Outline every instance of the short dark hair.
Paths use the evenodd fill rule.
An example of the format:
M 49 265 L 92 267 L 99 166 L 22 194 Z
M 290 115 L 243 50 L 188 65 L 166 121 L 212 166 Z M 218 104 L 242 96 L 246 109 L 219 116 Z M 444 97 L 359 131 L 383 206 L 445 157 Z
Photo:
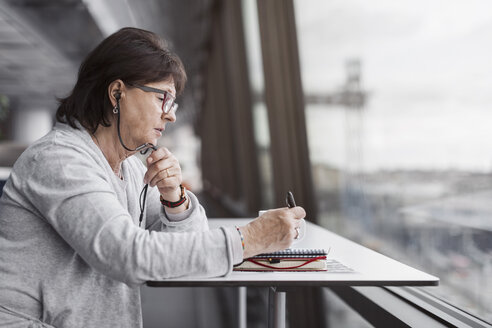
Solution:
M 77 81 L 69 97 L 58 99 L 59 105 L 56 114 L 56 121 L 67 123 L 76 129 L 75 120 L 79 121 L 83 127 L 94 133 L 99 125 L 110 126 L 110 115 L 112 107 L 107 91 L 110 83 L 120 78 L 124 83 L 137 84 L 143 84 L 162 81 L 172 78 L 178 95 L 183 91 L 187 77 L 182 63 L 178 56 L 171 51 L 165 41 L 152 32 L 136 28 L 123 28 L 106 38 L 93 50 L 89 54 L 82 63 L 79 70 Z

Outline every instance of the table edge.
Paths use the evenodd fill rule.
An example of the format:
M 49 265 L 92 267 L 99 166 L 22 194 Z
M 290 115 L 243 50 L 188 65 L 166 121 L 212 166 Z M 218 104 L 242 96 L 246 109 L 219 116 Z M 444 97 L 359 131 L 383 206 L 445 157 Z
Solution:
M 350 281 L 346 280 L 342 281 L 318 281 L 314 280 L 308 281 L 290 281 L 286 280 L 280 281 L 217 281 L 215 280 L 209 281 L 148 281 L 144 284 L 150 287 L 242 287 L 240 286 L 249 287 L 321 287 L 344 286 L 355 286 L 378 287 L 394 286 L 407 287 L 416 286 L 420 287 L 425 286 L 439 286 L 439 279 L 435 280 L 424 281 L 416 280 L 389 281 L 371 280 L 358 281 L 356 280 Z

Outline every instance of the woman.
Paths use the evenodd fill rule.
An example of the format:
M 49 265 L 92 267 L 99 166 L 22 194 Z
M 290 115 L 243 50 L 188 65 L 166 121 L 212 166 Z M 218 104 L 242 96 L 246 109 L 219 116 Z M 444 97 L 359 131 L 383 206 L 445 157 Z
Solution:
M 133 28 L 125 28 L 108 37 L 81 64 L 77 82 L 71 94 L 60 101 L 56 124 L 51 132 L 28 148 L 15 164 L 0 201 L 0 322 L 15 327 L 138 327 L 142 325 L 139 285 L 146 281 L 185 276 L 219 276 L 228 274 L 234 265 L 255 254 L 283 249 L 289 246 L 305 213 L 301 207 L 272 210 L 243 227 L 208 230 L 206 214 L 195 196 L 181 187 L 182 178 L 179 162 L 168 149 L 154 147 L 168 124 L 176 121 L 176 95 L 183 91 L 186 78 L 182 63 L 154 33 Z M 140 151 L 153 151 L 146 159 L 147 168 L 133 155 Z

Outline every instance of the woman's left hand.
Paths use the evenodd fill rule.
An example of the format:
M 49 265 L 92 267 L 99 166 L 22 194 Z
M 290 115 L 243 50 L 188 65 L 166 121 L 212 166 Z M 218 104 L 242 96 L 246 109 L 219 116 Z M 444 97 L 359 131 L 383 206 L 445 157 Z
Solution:
M 157 186 L 161 195 L 165 200 L 172 201 L 179 201 L 181 192 L 180 185 L 182 182 L 182 177 L 181 168 L 177 159 L 167 148 L 163 147 L 158 149 L 150 154 L 146 160 L 148 169 L 144 177 L 144 182 L 149 184 L 152 187 Z

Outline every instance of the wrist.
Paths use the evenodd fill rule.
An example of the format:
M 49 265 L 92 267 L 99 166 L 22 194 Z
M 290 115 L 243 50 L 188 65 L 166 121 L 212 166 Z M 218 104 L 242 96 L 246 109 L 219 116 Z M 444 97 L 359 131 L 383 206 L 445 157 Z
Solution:
M 243 226 L 236 229 L 240 232 L 243 250 L 243 258 L 245 259 L 251 257 L 260 253 L 259 251 L 255 249 L 255 242 L 252 240 L 250 230 L 249 232 L 248 226 Z
M 165 200 L 172 202 L 178 201 L 180 199 L 181 193 L 181 186 L 179 186 L 177 187 L 173 191 L 162 193 L 160 193 L 161 197 Z
M 181 205 L 177 207 L 172 208 L 165 206 L 164 206 L 166 213 L 171 214 L 177 214 L 185 211 L 189 209 L 190 205 L 190 201 L 191 202 L 189 198 L 187 198 L 185 202 Z
M 186 190 L 184 186 L 180 185 L 178 189 L 178 193 L 176 193 L 176 189 L 174 192 L 170 193 L 161 194 L 160 199 L 162 205 L 167 207 L 170 208 L 174 208 L 179 207 L 186 203 L 188 199 L 187 198 Z

